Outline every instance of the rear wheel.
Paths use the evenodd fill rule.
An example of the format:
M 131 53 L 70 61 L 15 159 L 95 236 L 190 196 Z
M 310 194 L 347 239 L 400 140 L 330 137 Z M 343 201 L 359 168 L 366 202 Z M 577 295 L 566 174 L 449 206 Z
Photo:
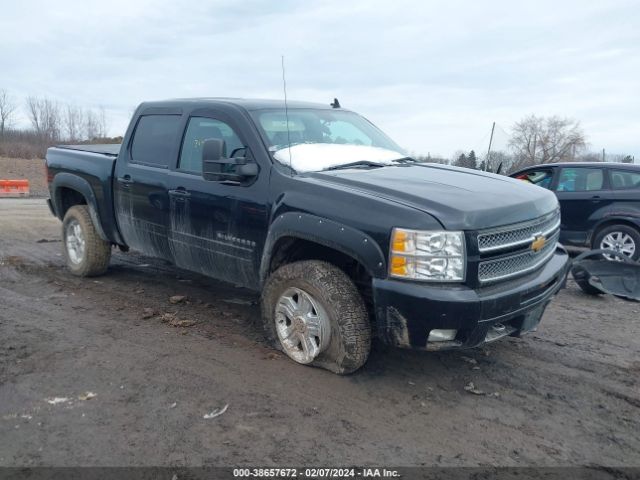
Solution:
M 371 333 L 367 311 L 362 298 L 353 282 L 342 270 L 326 262 L 313 260 L 296 262 L 282 266 L 271 275 L 265 285 L 262 298 L 262 311 L 266 334 L 274 346 L 298 363 L 317 366 L 339 374 L 348 374 L 360 368 L 367 360 L 371 344 Z
M 602 249 L 613 250 L 624 255 L 633 260 L 638 260 L 640 257 L 640 233 L 635 229 L 627 225 L 620 224 L 609 226 L 603 229 L 596 234 L 592 247 L 596 249 Z M 608 260 L 621 261 L 617 256 L 604 254 L 603 256 Z
M 62 229 L 64 255 L 68 269 L 76 276 L 95 276 L 103 274 L 107 269 L 111 254 L 111 244 L 101 239 L 96 230 L 86 205 L 75 205 L 68 209 L 63 220 Z

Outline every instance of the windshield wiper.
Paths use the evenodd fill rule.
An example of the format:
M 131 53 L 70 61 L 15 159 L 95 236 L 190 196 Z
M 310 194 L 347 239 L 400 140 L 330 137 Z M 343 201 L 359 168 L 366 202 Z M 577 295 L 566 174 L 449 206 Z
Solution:
M 415 159 L 411 157 L 405 157 L 401 158 L 392 160 L 392 162 L 403 163 L 417 163 L 419 162 Z
M 387 166 L 388 165 L 380 163 L 369 161 L 357 161 L 344 164 L 332 166 L 322 170 L 325 171 L 342 169 L 355 168 L 375 168 Z

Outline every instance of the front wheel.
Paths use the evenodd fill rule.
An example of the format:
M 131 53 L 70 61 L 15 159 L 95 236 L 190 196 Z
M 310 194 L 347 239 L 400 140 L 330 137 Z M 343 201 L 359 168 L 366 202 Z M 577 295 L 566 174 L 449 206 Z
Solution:
M 264 288 L 262 298 L 262 313 L 266 334 L 273 345 L 298 363 L 317 366 L 339 374 L 347 374 L 356 371 L 366 362 L 371 346 L 371 333 L 367 310 L 362 298 L 353 282 L 342 270 L 327 262 L 310 260 L 296 262 L 282 266 L 269 277 Z
M 640 257 L 640 233 L 635 229 L 627 225 L 618 224 L 607 227 L 598 232 L 594 239 L 592 247 L 595 249 L 613 250 L 624 255 L 633 260 L 638 260 Z M 618 257 L 612 255 L 602 254 L 607 260 L 620 261 Z
M 111 254 L 111 244 L 103 240 L 97 232 L 86 205 L 76 205 L 69 208 L 64 217 L 62 226 L 63 250 L 67 266 L 72 274 L 84 277 L 102 275 L 107 269 Z

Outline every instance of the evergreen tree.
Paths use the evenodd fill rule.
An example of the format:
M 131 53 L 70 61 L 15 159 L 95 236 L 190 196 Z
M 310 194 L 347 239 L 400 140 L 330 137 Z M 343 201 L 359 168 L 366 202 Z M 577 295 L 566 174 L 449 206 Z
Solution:
M 468 162 L 467 156 L 463 153 L 461 153 L 458 158 L 454 161 L 453 165 L 459 167 L 467 167 L 467 160 Z
M 476 169 L 477 167 L 477 160 L 476 155 L 474 150 L 471 150 L 467 158 L 467 168 Z

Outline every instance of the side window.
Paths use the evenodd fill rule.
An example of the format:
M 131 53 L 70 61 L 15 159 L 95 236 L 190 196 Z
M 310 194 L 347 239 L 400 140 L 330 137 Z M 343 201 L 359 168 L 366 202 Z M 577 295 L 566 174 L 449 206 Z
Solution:
M 133 162 L 163 168 L 167 168 L 170 162 L 170 156 L 178 139 L 178 131 L 181 117 L 178 115 L 148 115 L 140 118 L 136 127 L 131 148 L 131 157 Z
M 517 176 L 516 178 L 533 184 L 547 189 L 550 189 L 553 176 L 553 171 L 550 169 L 542 169 L 540 170 L 536 170 L 528 171 Z
M 636 172 L 625 170 L 611 170 L 610 173 L 612 188 L 616 190 L 635 189 L 640 189 L 640 172 Z
M 233 129 L 226 123 L 215 119 L 200 117 L 192 117 L 189 121 L 184 138 L 180 155 L 178 169 L 188 172 L 202 174 L 202 150 L 204 142 L 208 139 L 221 139 L 225 141 L 226 147 L 226 157 L 235 150 L 244 146 Z
M 590 191 L 601 190 L 603 187 L 603 183 L 604 179 L 603 170 L 599 168 L 563 168 L 561 171 L 558 183 L 557 191 L 571 192 Z

